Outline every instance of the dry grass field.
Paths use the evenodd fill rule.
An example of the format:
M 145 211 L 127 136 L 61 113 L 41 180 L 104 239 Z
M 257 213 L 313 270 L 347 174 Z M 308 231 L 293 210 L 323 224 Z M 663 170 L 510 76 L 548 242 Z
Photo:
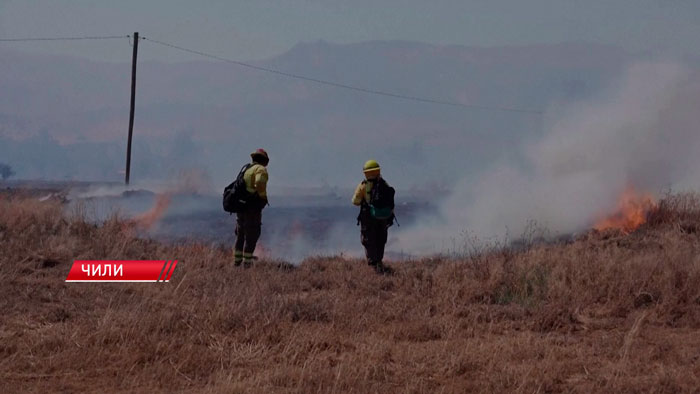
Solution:
M 590 231 L 571 242 L 535 245 L 518 249 L 501 248 L 458 259 L 438 258 L 392 264 L 395 276 L 378 276 L 361 261 L 338 258 L 307 259 L 298 268 L 264 261 L 249 269 L 234 267 L 231 250 L 198 244 L 168 245 L 137 238 L 130 223 L 116 218 L 96 227 L 78 213 L 64 213 L 61 204 L 0 195 L 0 392 L 195 392 L 200 393 L 270 392 L 319 393 L 348 392 L 497 392 L 520 393 L 575 392 L 579 393 L 698 392 L 700 387 L 700 199 L 692 194 L 666 197 L 649 215 L 647 222 L 632 233 Z M 73 259 L 179 259 L 172 281 L 166 284 L 64 283 Z

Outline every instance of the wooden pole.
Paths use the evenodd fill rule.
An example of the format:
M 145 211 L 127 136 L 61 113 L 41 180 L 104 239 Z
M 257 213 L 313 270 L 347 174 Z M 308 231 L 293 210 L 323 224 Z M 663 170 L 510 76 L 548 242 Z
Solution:
M 127 152 L 126 161 L 125 184 L 128 185 L 130 180 L 131 152 L 133 129 L 134 119 L 135 99 L 136 77 L 136 71 L 139 37 L 139 33 L 135 31 L 133 38 L 132 72 L 131 87 L 131 94 L 130 113 L 128 135 Z

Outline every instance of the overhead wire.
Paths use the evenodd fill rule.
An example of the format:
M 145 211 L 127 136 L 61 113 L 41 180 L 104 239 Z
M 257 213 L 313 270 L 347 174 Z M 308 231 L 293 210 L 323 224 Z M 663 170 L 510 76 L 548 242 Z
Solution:
M 259 66 L 189 48 L 146 37 L 141 37 L 142 40 L 152 42 L 152 43 L 209 58 L 256 70 L 324 85 L 370 94 L 395 98 L 400 99 L 432 104 L 452 106 L 480 110 L 498 111 L 534 114 L 541 115 L 542 111 L 531 109 L 501 106 L 492 106 L 469 104 L 456 102 L 402 94 L 367 88 L 302 75 L 283 71 L 267 67 Z
M 171 48 L 188 53 L 220 61 L 255 70 L 323 85 L 369 94 L 417 102 L 479 110 L 524 113 L 528 114 L 541 115 L 543 111 L 532 109 L 503 106 L 495 106 L 468 104 L 452 101 L 403 94 L 342 83 L 308 76 L 256 65 L 220 56 L 170 43 L 142 36 L 141 40 L 148 41 L 158 45 Z M 81 40 L 103 40 L 132 38 L 130 34 L 129 35 L 83 36 L 59 37 L 31 37 L 9 38 L 0 38 L 0 42 L 76 41 Z
M 129 38 L 131 35 L 121 35 L 119 36 L 84 36 L 62 37 L 34 37 L 12 38 L 0 38 L 0 42 L 20 42 L 43 41 L 65 41 L 88 40 L 97 40 L 118 39 Z

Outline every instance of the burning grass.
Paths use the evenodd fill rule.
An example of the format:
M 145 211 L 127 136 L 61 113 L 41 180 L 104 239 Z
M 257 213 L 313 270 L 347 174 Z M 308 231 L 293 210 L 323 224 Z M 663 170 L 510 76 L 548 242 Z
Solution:
M 394 264 L 396 276 L 377 276 L 360 261 L 337 258 L 308 259 L 296 268 L 265 261 L 250 269 L 234 268 L 230 249 L 199 244 L 168 245 L 137 238 L 129 225 L 115 217 L 98 226 L 88 223 L 80 213 L 63 214 L 60 204 L 26 199 L 0 199 L 0 392 L 90 391 L 97 392 L 437 392 L 564 392 L 694 392 L 700 385 L 700 203 L 696 195 L 674 195 L 661 200 L 638 229 L 628 234 L 617 230 L 592 231 L 567 244 L 537 245 L 518 251 L 506 248 L 461 259 L 429 259 Z M 63 282 L 73 259 L 175 259 L 180 261 L 170 284 L 68 284 Z
M 650 194 L 637 192 L 634 188 L 628 187 L 619 197 L 616 209 L 612 214 L 608 214 L 597 222 L 593 227 L 597 230 L 606 230 L 611 229 L 618 230 L 629 233 L 635 230 L 646 222 L 648 214 L 657 207 L 656 199 Z

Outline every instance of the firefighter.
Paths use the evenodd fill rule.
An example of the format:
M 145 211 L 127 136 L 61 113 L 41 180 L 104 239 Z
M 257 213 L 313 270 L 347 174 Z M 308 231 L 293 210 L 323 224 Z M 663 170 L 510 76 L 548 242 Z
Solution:
M 388 228 L 393 224 L 394 216 L 393 212 L 394 204 L 394 190 L 381 176 L 379 164 L 374 160 L 368 160 L 363 167 L 363 171 L 365 178 L 357 187 L 352 198 L 352 203 L 356 206 L 360 206 L 360 212 L 358 216 L 358 223 L 361 227 L 361 242 L 364 248 L 368 264 L 374 268 L 377 273 L 386 274 L 392 273 L 391 268 L 383 264 L 384 250 L 388 235 Z
M 244 171 L 244 179 L 247 191 L 251 195 L 250 200 L 243 211 L 237 213 L 235 233 L 236 234 L 235 249 L 235 265 L 239 265 L 250 266 L 255 259 L 254 254 L 255 247 L 261 233 L 261 227 L 262 211 L 268 203 L 266 189 L 268 178 L 268 173 L 266 168 L 269 162 L 269 158 L 267 152 L 263 149 L 258 149 L 251 154 L 252 163 L 248 169 Z

